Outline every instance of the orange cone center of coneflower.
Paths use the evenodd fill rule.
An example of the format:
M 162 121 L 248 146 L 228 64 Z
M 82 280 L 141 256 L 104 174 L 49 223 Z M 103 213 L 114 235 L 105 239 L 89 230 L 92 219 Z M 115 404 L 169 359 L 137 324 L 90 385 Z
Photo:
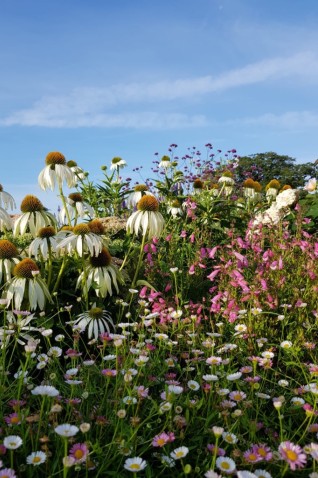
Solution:
M 181 205 L 179 201 L 178 200 L 174 200 L 171 205 L 172 205 L 173 208 L 180 208 Z
M 73 193 L 69 194 L 68 198 L 75 202 L 83 202 L 83 198 L 81 194 L 79 193 Z
M 90 262 L 93 267 L 106 267 L 110 265 L 112 258 L 107 248 L 103 247 L 101 251 L 98 255 L 99 256 L 93 256 L 90 258 Z
M 135 186 L 134 189 L 135 192 L 141 192 L 148 191 L 148 187 L 144 184 L 139 184 Z
M 91 232 L 97 234 L 97 235 L 101 235 L 104 234 L 104 227 L 101 221 L 97 219 L 94 219 L 88 223 L 88 226 Z
M 55 235 L 55 230 L 52 226 L 48 226 L 46 227 L 40 228 L 37 234 L 38 237 L 43 238 L 47 238 L 51 237 Z
M 47 166 L 48 165 L 64 165 L 66 164 L 66 160 L 64 155 L 62 153 L 58 152 L 51 152 L 49 153 L 48 153 L 45 160 Z
M 262 186 L 258 181 L 254 181 L 254 188 L 255 192 L 261 192 L 262 188 Z
M 36 197 L 32 195 L 28 195 L 22 200 L 20 208 L 23 213 L 42 211 L 43 211 L 44 207 L 40 200 Z
M 103 316 L 103 309 L 102 309 L 98 307 L 94 307 L 90 309 L 88 313 L 89 317 L 93 319 L 101 319 Z
M 79 235 L 84 235 L 90 233 L 90 230 L 88 224 L 82 223 L 75 226 L 74 226 L 73 230 L 74 234 Z
M 66 225 L 64 226 L 59 230 L 64 231 L 73 231 L 74 227 L 72 226 Z
M 159 204 L 157 200 L 154 196 L 146 195 L 145 195 L 138 201 L 137 205 L 137 209 L 141 211 L 158 211 L 159 209 Z
M 18 255 L 18 251 L 15 245 L 8 240 L 4 239 L 0 240 L 0 259 L 9 259 L 17 256 Z
M 121 160 L 122 162 L 122 158 L 120 157 L 114 157 L 111 162 L 113 163 L 111 164 L 118 164 Z
M 255 183 L 253 179 L 251 178 L 247 178 L 243 183 L 243 187 L 245 188 L 249 188 L 254 189 L 255 185 Z
M 26 258 L 19 263 L 14 267 L 13 274 L 16 276 L 20 278 L 31 279 L 34 277 L 32 273 L 33 272 L 39 272 L 39 269 L 37 265 L 32 259 Z
M 203 183 L 200 179 L 196 179 L 195 181 L 194 179 L 193 187 L 196 189 L 203 189 L 204 184 Z
M 280 184 L 278 180 L 274 179 L 272 180 L 267 184 L 266 189 L 267 191 L 270 188 L 277 189 L 277 191 L 280 187 Z
M 168 156 L 163 156 L 161 159 L 161 161 L 166 162 L 170 162 L 170 157 Z

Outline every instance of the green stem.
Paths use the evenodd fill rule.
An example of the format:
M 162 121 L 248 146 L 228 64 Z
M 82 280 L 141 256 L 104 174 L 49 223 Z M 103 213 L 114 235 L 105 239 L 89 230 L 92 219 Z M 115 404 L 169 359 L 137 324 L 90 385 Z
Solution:
M 70 226 L 72 226 L 71 220 L 67 206 L 66 200 L 64 195 L 63 193 L 62 186 L 63 185 L 59 184 L 59 191 L 60 195 L 67 218 L 69 227 Z
M 142 240 L 139 256 L 137 265 L 133 280 L 131 286 L 133 289 L 137 280 L 139 271 L 140 269 L 143 256 L 144 252 L 144 248 L 146 240 L 146 234 L 144 234 Z

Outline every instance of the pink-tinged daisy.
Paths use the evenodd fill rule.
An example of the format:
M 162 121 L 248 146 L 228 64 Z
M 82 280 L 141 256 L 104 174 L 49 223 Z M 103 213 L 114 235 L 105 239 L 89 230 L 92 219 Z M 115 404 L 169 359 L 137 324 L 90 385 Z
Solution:
M 61 188 L 63 183 L 65 180 L 69 188 L 74 187 L 77 181 L 77 177 L 73 170 L 67 165 L 65 157 L 62 153 L 58 152 L 51 152 L 47 154 L 45 161 L 46 165 L 44 169 L 39 174 L 38 180 L 40 187 L 44 190 L 49 189 L 54 190 L 56 183 L 61 190 Z
M 230 399 L 236 401 L 234 402 L 239 402 L 245 399 L 246 398 L 246 394 L 244 392 L 240 391 L 232 391 L 229 396 Z
M 77 443 L 72 446 L 69 453 L 69 455 L 75 459 L 75 463 L 81 463 L 85 462 L 88 456 L 89 450 L 86 444 L 84 443 Z
M 233 473 L 236 468 L 235 462 L 230 458 L 226 457 L 218 457 L 216 460 L 216 465 L 218 469 L 227 474 L 229 474 Z
M 154 437 L 152 444 L 155 447 L 162 447 L 168 443 L 172 442 L 175 440 L 175 436 L 174 433 L 170 432 L 171 433 L 162 432 Z
M 189 448 L 188 448 L 184 446 L 177 448 L 170 453 L 170 456 L 175 460 L 181 459 L 185 457 L 189 452 Z
M 9 415 L 4 417 L 4 421 L 10 426 L 17 425 L 21 424 L 21 414 L 14 412 Z
M 124 468 L 127 470 L 135 473 L 141 471 L 146 468 L 147 464 L 146 461 L 139 457 L 135 457 L 126 459 L 124 464 Z
M 244 460 L 248 463 L 256 463 L 262 460 L 262 457 L 258 454 L 254 448 L 253 446 L 252 448 L 243 453 Z
M 289 441 L 285 441 L 280 444 L 278 450 L 280 454 L 281 458 L 289 464 L 291 470 L 296 470 L 296 468 L 302 468 L 306 464 L 307 460 L 306 456 L 301 447 Z
M 257 444 L 252 446 L 252 448 L 254 452 L 260 456 L 262 460 L 266 461 L 270 461 L 273 457 L 273 454 L 270 448 L 270 447 L 265 444 Z
M 26 459 L 26 463 L 32 465 L 37 466 L 45 462 L 47 457 L 47 456 L 44 452 L 40 451 L 38 451 L 31 453 Z
M 0 477 L 5 478 L 16 478 L 17 475 L 16 475 L 14 470 L 9 468 L 4 468 L 0 470 Z

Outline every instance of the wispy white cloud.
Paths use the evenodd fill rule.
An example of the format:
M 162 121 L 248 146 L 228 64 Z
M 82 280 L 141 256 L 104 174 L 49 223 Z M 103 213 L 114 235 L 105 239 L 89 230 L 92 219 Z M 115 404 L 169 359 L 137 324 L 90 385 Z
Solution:
M 271 81 L 278 81 L 288 78 L 297 81 L 298 87 L 300 81 L 307 81 L 314 78 L 318 79 L 318 55 L 311 52 L 302 52 L 286 58 L 273 58 L 260 61 L 217 75 L 148 83 L 136 83 L 118 84 L 103 88 L 87 87 L 74 89 L 69 94 L 43 97 L 30 108 L 17 111 L 0 120 L 0 125 L 5 126 L 21 125 L 28 126 L 57 127 L 55 128 L 70 127 L 136 128 L 167 129 L 200 126 L 208 122 L 203 115 L 187 115 L 176 113 L 167 113 L 147 112 L 146 104 L 153 103 L 158 103 L 162 106 L 166 102 L 191 99 L 216 92 Z M 134 105 L 134 111 L 138 107 L 139 112 L 130 113 L 118 111 L 119 107 L 132 109 L 130 105 Z
M 226 122 L 227 124 L 236 125 L 263 126 L 270 127 L 281 130 L 288 130 L 297 131 L 313 129 L 318 129 L 318 114 L 310 111 L 290 111 L 282 114 L 275 114 L 269 113 L 254 117 L 237 118 Z

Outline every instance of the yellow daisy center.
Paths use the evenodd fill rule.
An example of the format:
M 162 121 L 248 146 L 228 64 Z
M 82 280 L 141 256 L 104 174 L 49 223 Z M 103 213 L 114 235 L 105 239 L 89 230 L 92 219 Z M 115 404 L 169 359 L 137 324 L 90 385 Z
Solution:
M 84 454 L 82 450 L 81 449 L 77 449 L 74 454 L 74 456 L 76 459 L 80 459 L 83 458 Z
M 288 459 L 288 460 L 292 461 L 296 461 L 298 457 L 298 455 L 295 451 L 291 450 L 286 450 L 286 456 Z
M 41 459 L 39 456 L 35 456 L 32 461 L 34 462 L 32 463 L 38 463 L 42 460 Z

